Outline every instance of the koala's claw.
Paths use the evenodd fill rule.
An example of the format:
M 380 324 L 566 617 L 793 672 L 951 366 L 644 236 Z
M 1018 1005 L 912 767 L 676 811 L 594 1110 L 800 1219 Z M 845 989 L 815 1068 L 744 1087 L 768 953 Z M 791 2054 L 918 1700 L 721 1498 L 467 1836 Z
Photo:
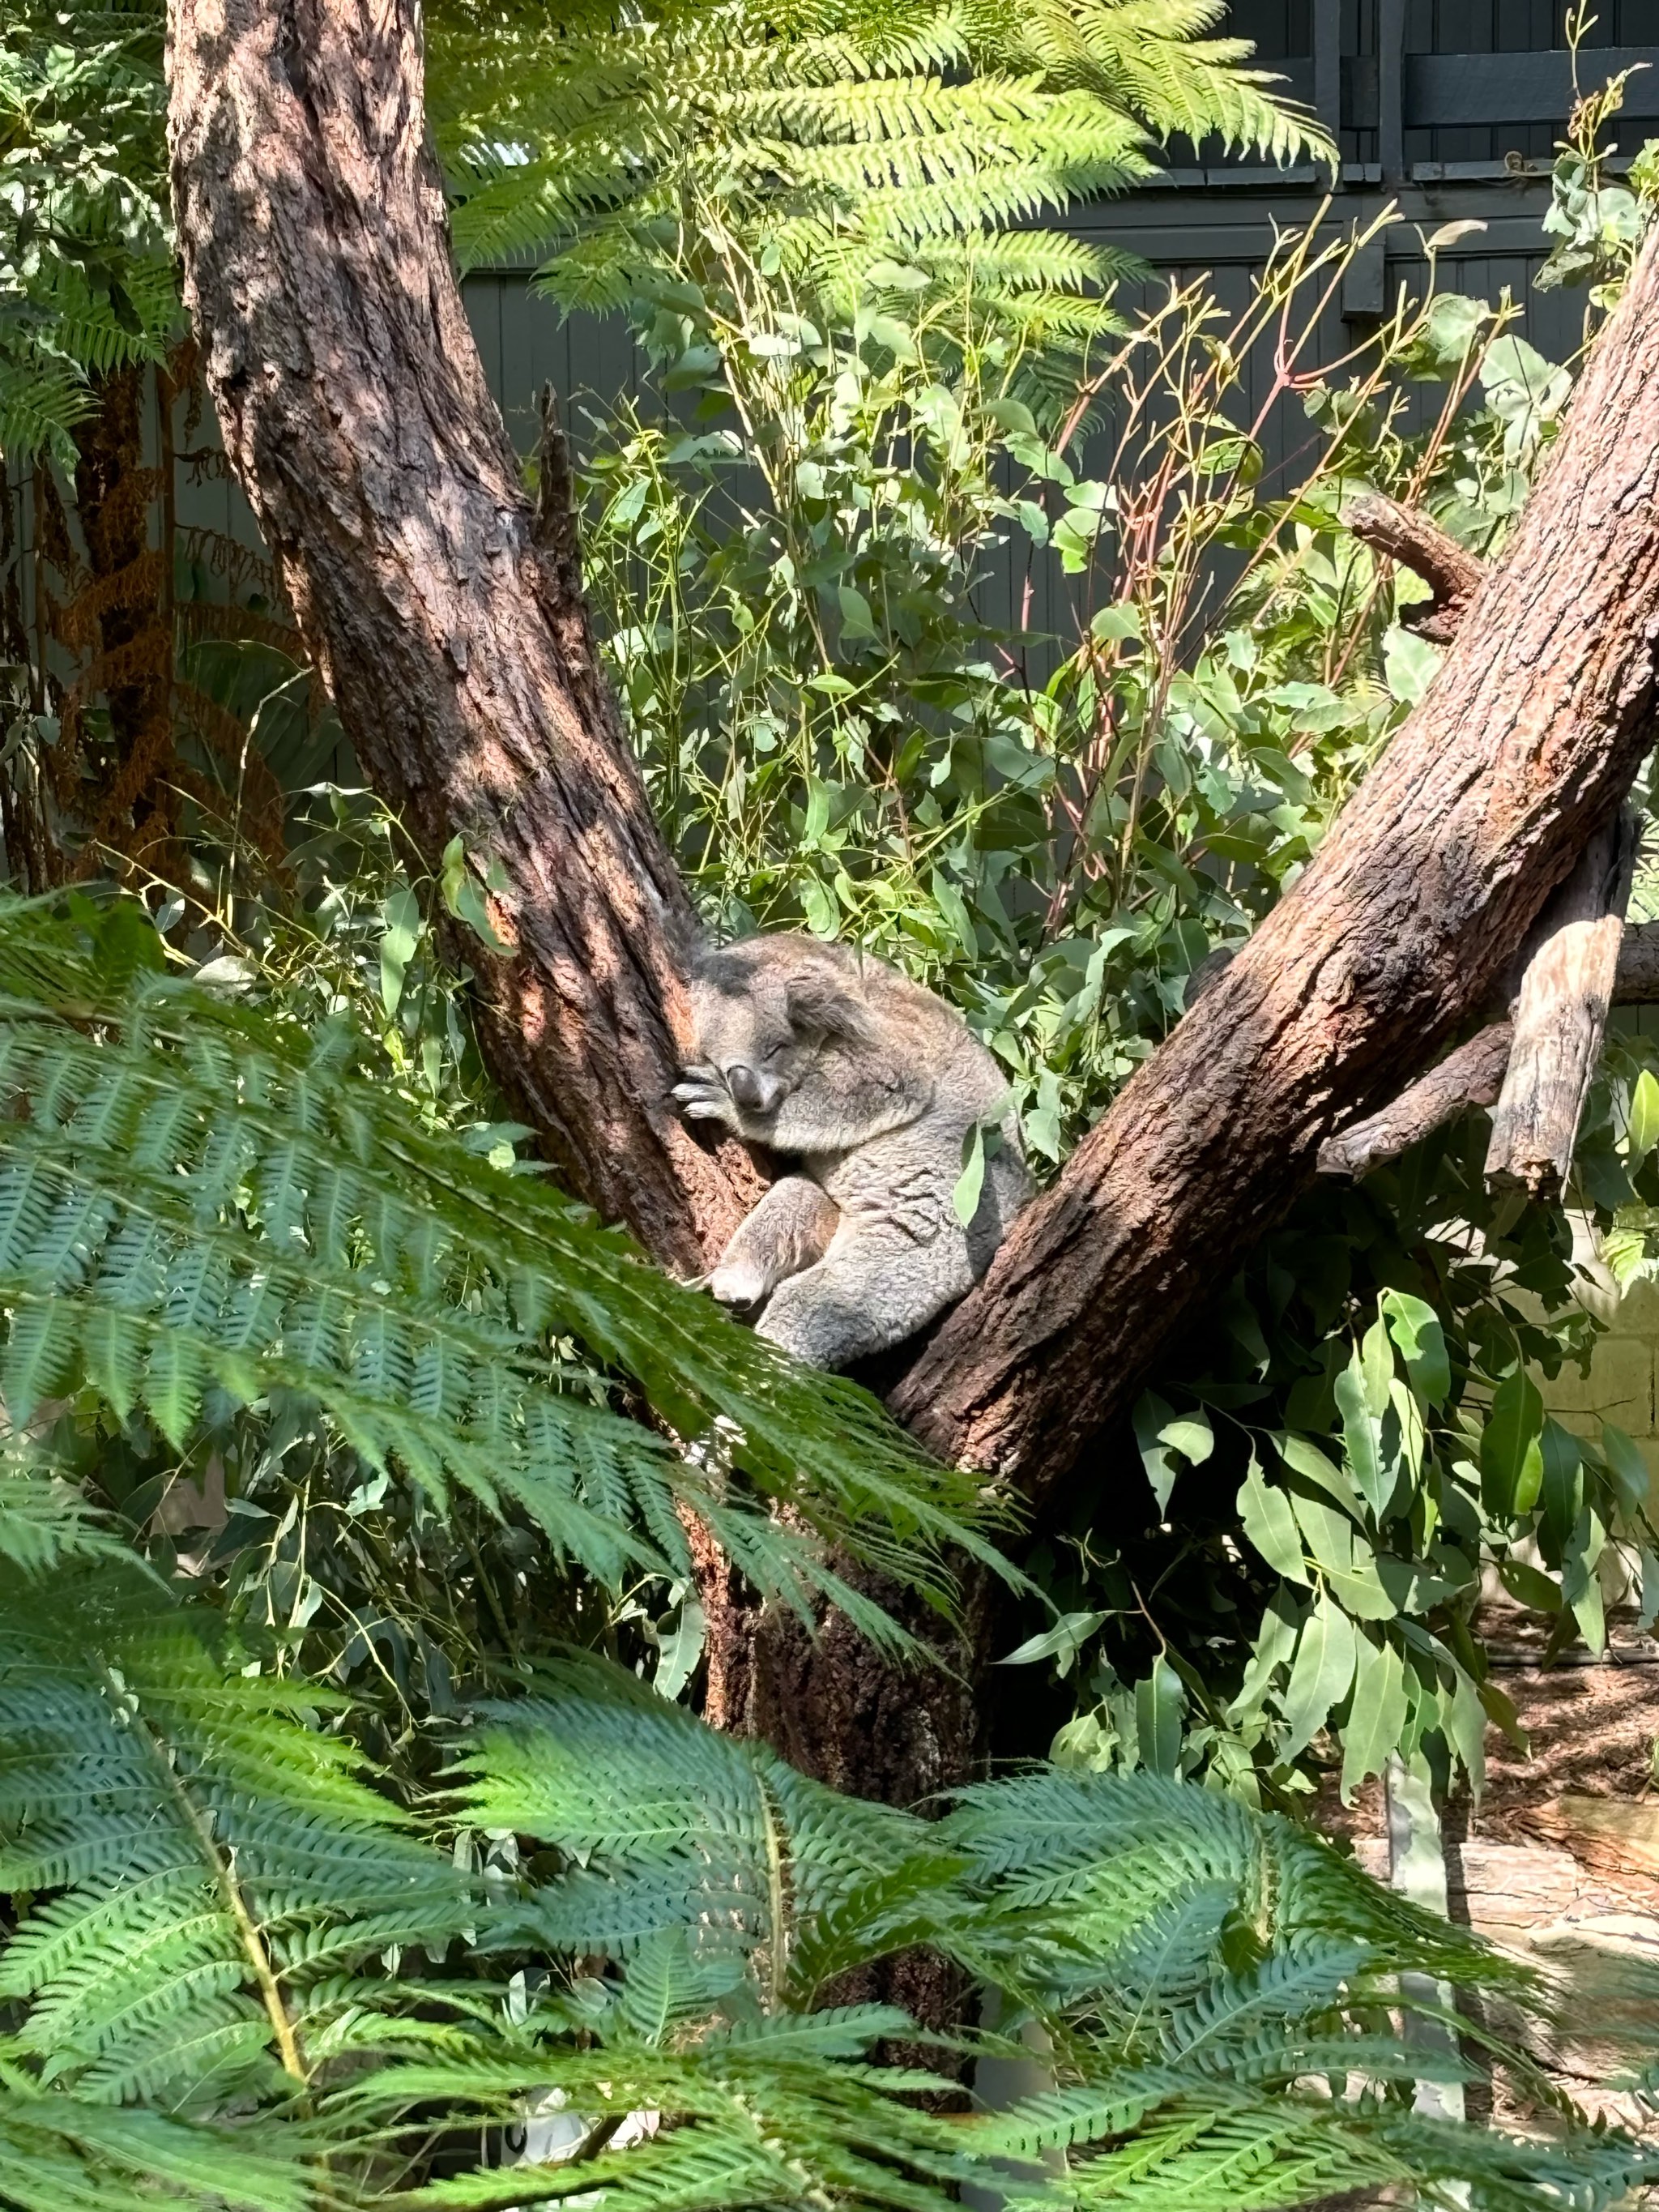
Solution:
M 705 1079 L 689 1080 L 674 1086 L 672 1094 L 688 1119 L 712 1119 L 731 1122 L 734 1116 L 734 1108 L 729 1094 L 717 1078 L 711 1076 Z
M 679 1101 L 679 1109 L 690 1121 L 729 1121 L 732 1117 L 732 1102 L 724 1097 L 715 1097 L 712 1091 L 698 1091 L 690 1084 L 680 1084 L 674 1095 Z

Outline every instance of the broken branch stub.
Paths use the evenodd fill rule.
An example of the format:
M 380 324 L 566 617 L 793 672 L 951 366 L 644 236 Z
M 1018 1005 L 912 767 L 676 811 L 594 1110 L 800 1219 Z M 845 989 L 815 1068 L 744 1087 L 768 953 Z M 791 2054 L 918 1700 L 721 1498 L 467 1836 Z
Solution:
M 1499 1097 L 1513 1041 L 1513 1026 L 1508 1018 L 1488 1024 L 1385 1107 L 1327 1141 L 1319 1152 L 1318 1170 L 1322 1176 L 1344 1176 L 1357 1181 L 1420 1141 L 1444 1123 L 1494 1104 Z M 1659 1005 L 1659 923 L 1626 925 L 1619 951 L 1613 997 L 1613 1005 Z
M 1484 575 L 1486 564 L 1427 517 L 1372 490 L 1354 495 L 1345 505 L 1341 520 L 1374 552 L 1407 568 L 1429 585 L 1434 595 L 1431 602 L 1407 608 L 1401 616 L 1403 626 L 1431 642 L 1449 643 Z
M 1531 940 L 1512 1014 L 1513 1042 L 1494 1114 L 1485 1177 L 1493 1191 L 1522 1189 L 1534 1198 L 1559 1194 L 1570 1172 L 1578 1126 L 1599 1057 L 1616 979 L 1637 843 L 1637 825 L 1621 811 L 1590 837 L 1573 870 L 1542 913 Z
M 1327 1141 L 1319 1151 L 1318 1172 L 1322 1176 L 1346 1176 L 1357 1181 L 1426 1138 L 1437 1128 L 1474 1110 L 1492 1106 L 1498 1097 L 1510 1058 L 1514 1031 L 1506 1020 L 1491 1024 L 1457 1048 L 1383 1109 Z

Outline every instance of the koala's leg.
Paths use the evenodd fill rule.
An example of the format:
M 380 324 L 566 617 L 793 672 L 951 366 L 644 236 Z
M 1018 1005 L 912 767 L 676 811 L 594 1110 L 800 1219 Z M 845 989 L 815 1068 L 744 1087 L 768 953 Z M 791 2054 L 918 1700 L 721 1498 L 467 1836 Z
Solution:
M 890 1223 L 873 1223 L 846 1218 L 823 1259 L 780 1284 L 757 1325 L 757 1331 L 809 1364 L 836 1370 L 905 1340 L 968 1291 L 975 1278 L 966 1237 L 952 1225 L 922 1243 L 906 1236 Z
M 709 1282 L 714 1297 L 726 1304 L 757 1304 L 781 1282 L 814 1264 L 828 1249 L 841 1219 L 839 1207 L 818 1186 L 804 1176 L 786 1176 L 775 1182 L 733 1234 Z

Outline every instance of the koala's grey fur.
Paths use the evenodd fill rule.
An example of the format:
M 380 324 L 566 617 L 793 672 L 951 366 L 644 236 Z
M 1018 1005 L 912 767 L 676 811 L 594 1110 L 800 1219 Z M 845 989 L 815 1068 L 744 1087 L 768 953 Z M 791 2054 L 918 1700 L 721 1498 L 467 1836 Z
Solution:
M 689 1118 L 711 1120 L 799 1162 L 801 1171 L 780 1179 L 737 1230 L 710 1281 L 714 1296 L 730 1304 L 765 1304 L 758 1330 L 811 1364 L 836 1369 L 905 1340 L 970 1288 L 1031 1192 L 1004 1078 L 991 1055 L 945 1003 L 878 961 L 849 948 L 790 933 L 757 937 L 705 956 L 691 983 L 698 1057 L 674 1092 Z M 1003 1143 L 988 1162 L 979 1208 L 965 1231 L 952 1209 L 968 1131 L 994 1116 Z

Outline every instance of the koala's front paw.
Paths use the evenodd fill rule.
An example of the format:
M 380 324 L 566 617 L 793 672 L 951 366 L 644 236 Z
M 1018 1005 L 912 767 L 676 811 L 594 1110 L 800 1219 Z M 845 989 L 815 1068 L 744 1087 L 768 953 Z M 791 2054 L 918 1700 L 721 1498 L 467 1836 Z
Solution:
M 772 1287 L 771 1277 L 759 1255 L 744 1255 L 723 1260 L 708 1279 L 708 1289 L 718 1302 L 730 1306 L 749 1307 L 759 1304 Z
M 684 1079 L 674 1087 L 672 1094 L 689 1120 L 708 1119 L 720 1121 L 735 1129 L 738 1125 L 736 1107 L 721 1077 L 713 1066 L 692 1066 L 683 1070 Z

